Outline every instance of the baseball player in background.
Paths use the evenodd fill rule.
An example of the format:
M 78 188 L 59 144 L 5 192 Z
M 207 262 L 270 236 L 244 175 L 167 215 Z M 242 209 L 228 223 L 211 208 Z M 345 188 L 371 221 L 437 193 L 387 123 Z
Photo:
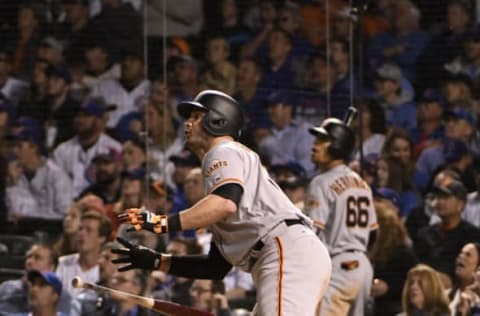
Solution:
M 317 137 L 312 150 L 312 160 L 317 166 L 320 172 L 311 182 L 307 190 L 306 203 L 306 212 L 314 221 L 319 233 L 319 237 L 326 243 L 332 260 L 332 277 L 327 291 L 322 302 L 321 315 L 333 315 L 337 316 L 350 315 L 364 315 L 365 306 L 369 297 L 373 274 L 372 266 L 366 254 L 371 232 L 375 230 L 377 225 L 371 189 L 368 185 L 360 176 L 345 165 L 345 161 L 350 156 L 355 144 L 355 137 L 353 132 L 343 121 L 333 118 L 327 118 L 319 127 L 311 128 L 310 132 Z
M 202 161 L 202 170 L 207 191 L 207 196 L 185 211 L 166 216 L 154 214 L 144 209 L 130 209 L 120 217 L 121 221 L 130 223 L 134 230 L 147 229 L 159 234 L 175 231 L 209 226 L 213 236 L 209 254 L 204 256 L 172 256 L 157 253 L 145 247 L 132 245 L 120 239 L 126 248 L 114 250 L 121 257 L 113 263 L 128 263 L 118 270 L 137 268 L 148 269 L 158 269 L 173 275 L 198 279 L 222 279 L 234 265 L 251 272 L 257 291 L 256 315 L 314 315 L 327 287 L 331 272 L 331 262 L 326 248 L 310 227 L 311 221 L 297 209 L 268 174 L 267 170 L 263 167 L 257 154 L 236 141 L 239 137 L 244 120 L 242 110 L 234 99 L 220 91 L 206 90 L 197 95 L 194 101 L 180 103 L 177 110 L 185 120 L 185 132 L 186 144 Z

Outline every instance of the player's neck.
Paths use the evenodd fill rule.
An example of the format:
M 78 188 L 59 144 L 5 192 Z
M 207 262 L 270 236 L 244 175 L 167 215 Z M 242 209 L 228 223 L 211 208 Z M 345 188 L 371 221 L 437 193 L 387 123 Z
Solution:
M 344 161 L 342 160 L 333 160 L 327 163 L 322 165 L 321 168 L 322 171 L 327 171 L 332 169 L 340 165 L 343 165 L 344 163 Z

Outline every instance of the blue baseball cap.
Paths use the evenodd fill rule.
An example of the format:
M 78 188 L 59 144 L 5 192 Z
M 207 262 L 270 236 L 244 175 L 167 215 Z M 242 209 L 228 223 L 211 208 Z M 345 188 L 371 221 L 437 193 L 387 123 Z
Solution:
M 16 141 L 27 141 L 32 143 L 36 145 L 41 149 L 43 148 L 43 140 L 41 135 L 42 135 L 41 131 L 39 129 L 32 126 L 28 126 L 30 127 L 25 127 L 13 135 L 12 136 L 11 138 Z
M 79 106 L 78 112 L 87 114 L 95 116 L 99 118 L 102 118 L 106 112 L 115 110 L 117 107 L 114 105 L 108 105 L 103 98 L 97 97 L 99 98 L 94 98 L 87 100 Z
M 27 274 L 27 279 L 31 282 L 32 282 L 36 279 L 40 278 L 41 279 L 46 283 L 51 286 L 58 295 L 61 296 L 62 290 L 62 283 L 61 281 L 56 274 L 50 271 L 42 272 L 38 270 L 30 270 Z
M 122 160 L 122 156 L 121 152 L 118 151 L 113 148 L 109 148 L 108 150 L 98 153 L 92 160 L 93 163 L 100 161 L 111 162 L 120 161 Z
M 29 116 L 20 116 L 15 120 L 14 125 L 18 127 L 28 127 L 33 128 L 40 129 L 40 124 L 37 119 L 34 118 Z
M 446 120 L 453 119 L 463 120 L 467 121 L 470 125 L 474 125 L 475 123 L 475 119 L 471 112 L 468 111 L 462 108 L 455 108 L 453 109 L 447 110 L 444 115 L 444 119 Z
M 439 91 L 434 89 L 426 89 L 423 93 L 419 100 L 420 102 L 431 103 L 436 103 L 443 107 L 446 105 L 447 101 Z
M 450 163 L 458 161 L 464 156 L 468 154 L 469 152 L 467 145 L 463 142 L 463 141 L 455 139 L 447 138 L 444 140 L 443 147 L 443 152 L 446 163 Z
M 269 106 L 278 104 L 282 104 L 291 106 L 295 106 L 295 102 L 293 94 L 287 91 L 283 90 L 277 90 L 279 91 L 274 91 L 267 96 L 265 100 L 265 106 Z
M 275 164 L 270 167 L 271 172 L 275 174 L 279 172 L 279 171 L 286 170 L 291 172 L 296 176 L 300 178 L 306 178 L 306 170 L 298 163 L 294 161 L 288 161 L 290 162 Z
M 389 200 L 390 201 L 399 209 L 400 209 L 400 197 L 399 193 L 395 190 L 390 188 L 380 188 L 375 190 L 374 194 L 378 197 Z

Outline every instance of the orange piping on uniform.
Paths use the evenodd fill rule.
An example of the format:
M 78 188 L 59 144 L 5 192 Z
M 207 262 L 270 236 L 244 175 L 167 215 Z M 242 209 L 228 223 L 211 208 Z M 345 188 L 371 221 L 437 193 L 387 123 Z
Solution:
M 279 264 L 278 285 L 278 316 L 282 316 L 282 295 L 283 275 L 283 255 L 284 257 L 282 243 L 279 237 L 275 237 L 275 239 L 277 247 L 279 254 Z

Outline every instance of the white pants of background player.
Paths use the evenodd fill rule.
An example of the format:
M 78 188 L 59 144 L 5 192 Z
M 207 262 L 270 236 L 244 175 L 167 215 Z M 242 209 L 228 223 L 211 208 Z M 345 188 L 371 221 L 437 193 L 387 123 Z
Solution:
M 344 316 L 348 315 L 355 316 L 360 316 L 365 315 L 365 308 L 370 296 L 370 292 L 373 276 L 373 270 L 371 264 L 365 253 L 358 251 L 346 252 L 336 255 L 332 258 L 333 269 L 330 283 L 322 303 L 322 316 Z
M 286 226 L 283 222 L 272 230 L 264 241 L 265 245 L 260 252 L 257 260 L 252 269 L 252 275 L 257 291 L 257 302 L 253 315 L 262 316 L 311 316 L 316 315 L 316 310 L 326 292 L 331 274 L 331 261 L 327 249 L 315 234 L 307 227 L 303 225 Z

